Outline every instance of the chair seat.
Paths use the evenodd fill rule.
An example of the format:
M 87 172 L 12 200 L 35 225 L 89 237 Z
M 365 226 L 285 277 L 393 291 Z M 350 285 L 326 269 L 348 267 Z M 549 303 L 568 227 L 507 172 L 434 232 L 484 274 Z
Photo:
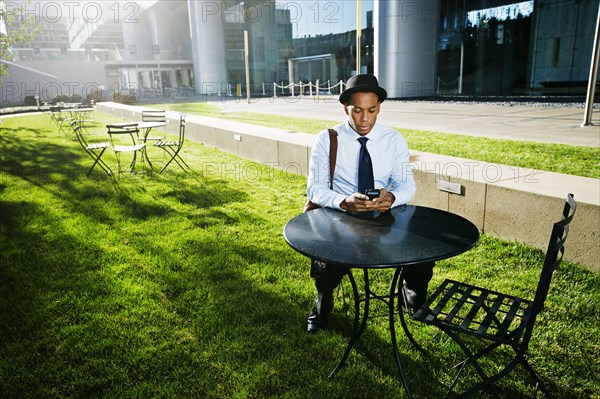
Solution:
M 518 344 L 530 315 L 531 301 L 457 281 L 446 279 L 423 306 L 414 313 L 413 318 L 424 323 L 465 333 L 496 342 L 511 345 Z
M 139 144 L 135 145 L 130 145 L 132 146 L 126 145 L 115 145 L 114 147 L 114 151 L 117 152 L 132 152 L 139 151 L 145 148 L 146 144 Z
M 96 165 L 103 169 L 107 175 L 112 176 L 112 171 L 108 165 L 104 161 L 102 157 L 106 149 L 110 147 L 110 142 L 103 142 L 89 143 L 85 140 L 81 126 L 75 121 L 73 123 L 73 131 L 80 145 L 86 152 L 94 161 L 91 167 L 87 173 L 88 177 Z
M 156 143 L 155 142 L 154 146 L 159 146 L 157 147 L 166 146 L 179 146 L 179 142 L 173 141 L 161 141 Z
M 99 143 L 92 143 L 87 145 L 86 149 L 88 150 L 92 150 L 106 148 L 110 147 L 110 143 L 108 142 L 103 142 Z
M 137 152 L 145 152 L 146 144 L 144 143 L 139 143 L 136 139 L 139 135 L 138 123 L 118 123 L 120 124 L 107 125 L 107 133 L 109 134 L 112 147 L 117 159 L 119 174 L 122 174 L 121 159 L 121 153 L 132 153 L 131 161 L 128 168 L 130 172 L 133 174 L 137 159 Z M 127 141 L 132 144 L 125 144 L 123 140 Z

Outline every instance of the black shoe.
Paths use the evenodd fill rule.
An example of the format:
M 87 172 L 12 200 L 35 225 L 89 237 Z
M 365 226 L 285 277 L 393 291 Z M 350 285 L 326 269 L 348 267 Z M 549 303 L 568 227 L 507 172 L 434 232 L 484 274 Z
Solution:
M 333 308 L 333 296 L 329 294 L 320 293 L 314 303 L 309 314 L 307 321 L 307 332 L 311 333 L 315 333 L 322 329 L 326 327 L 328 323 L 329 315 Z
M 317 333 L 320 329 L 324 328 L 326 324 L 326 320 L 322 320 L 322 319 L 319 315 L 317 310 L 317 306 L 316 301 L 309 314 L 307 321 L 307 333 Z
M 425 296 L 420 296 L 414 291 L 410 289 L 404 284 L 402 287 L 402 291 L 403 301 L 406 307 L 407 307 L 411 314 L 413 314 L 424 304 L 426 300 Z

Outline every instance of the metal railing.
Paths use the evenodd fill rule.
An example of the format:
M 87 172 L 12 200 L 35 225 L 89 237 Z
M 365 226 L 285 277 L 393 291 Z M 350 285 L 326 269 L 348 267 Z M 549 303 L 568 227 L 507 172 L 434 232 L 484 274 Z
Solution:
M 298 96 L 302 97 L 307 95 L 311 97 L 322 95 L 331 95 L 333 90 L 334 90 L 339 86 L 338 92 L 341 93 L 344 89 L 345 84 L 341 79 L 339 82 L 332 86 L 329 80 L 325 84 L 321 85 L 318 79 L 315 83 L 309 82 L 305 83 L 301 81 L 297 83 L 292 82 L 284 86 L 283 84 L 279 85 L 275 82 L 273 82 L 273 97 L 277 97 L 277 89 L 281 89 L 281 95 L 285 95 L 286 88 L 291 96 L 292 97 Z M 264 90 L 264 82 L 263 85 L 263 95 L 265 95 Z M 297 94 L 295 88 L 299 89 Z

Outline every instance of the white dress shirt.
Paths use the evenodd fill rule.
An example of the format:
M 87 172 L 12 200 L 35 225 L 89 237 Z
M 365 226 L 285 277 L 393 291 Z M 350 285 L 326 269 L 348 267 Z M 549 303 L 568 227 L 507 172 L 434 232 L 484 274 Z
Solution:
M 338 144 L 336 164 L 333 181 L 333 191 L 329 187 L 330 174 L 329 153 L 330 142 L 327 128 L 320 132 L 312 148 L 307 187 L 307 196 L 314 203 L 322 207 L 327 207 L 341 210 L 340 205 L 345 198 L 358 191 L 358 162 L 361 145 L 357 139 L 361 136 L 353 130 L 349 123 L 345 122 L 333 128 L 338 132 Z M 401 133 L 377 123 L 365 137 L 369 139 L 367 143 L 367 149 L 372 160 L 375 188 L 385 188 L 396 196 L 392 207 L 405 204 L 412 200 L 416 191 L 412 168 L 409 162 L 409 152 L 407 144 Z

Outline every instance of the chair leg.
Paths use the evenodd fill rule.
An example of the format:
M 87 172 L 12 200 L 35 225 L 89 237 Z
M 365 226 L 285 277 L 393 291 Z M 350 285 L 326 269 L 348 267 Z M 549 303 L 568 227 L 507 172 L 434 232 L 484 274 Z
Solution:
M 148 165 L 150 169 L 150 170 L 154 170 L 154 168 L 152 164 L 148 155 L 148 148 L 146 145 L 143 150 L 143 160 L 147 161 Z M 146 143 L 146 141 L 143 142 Z
M 129 168 L 131 173 L 133 173 L 134 169 L 137 159 L 137 151 L 134 151 L 133 154 L 132 162 L 130 164 Z
M 468 363 L 468 359 L 465 359 L 454 367 L 455 368 L 459 367 L 459 369 L 451 383 L 446 393 L 443 398 L 447 398 L 448 396 L 453 390 L 464 370 L 464 369 Z
M 518 364 L 522 363 L 522 359 L 520 360 L 515 358 L 510 362 L 499 372 L 493 375 L 488 377 L 477 384 L 473 386 L 461 394 L 459 397 L 468 397 L 482 390 L 487 390 L 491 393 L 496 397 L 500 397 L 497 392 L 494 384 L 502 378 L 511 372 Z M 468 363 L 469 359 L 466 360 Z
M 524 368 L 530 373 L 536 383 L 534 397 L 535 397 L 538 388 L 549 398 L 553 398 L 537 374 L 522 355 L 518 353 L 515 356 L 502 370 L 490 376 L 487 376 L 477 361 L 478 358 L 488 353 L 493 349 L 499 346 L 498 344 L 493 344 L 474 354 L 470 351 L 462 341 L 455 335 L 446 330 L 445 332 L 459 345 L 467 357 L 463 362 L 459 363 L 460 368 L 453 381 L 447 394 L 451 392 L 467 364 L 472 363 L 482 380 L 458 396 L 460 398 L 468 397 L 482 390 L 486 390 L 499 399 L 500 396 L 497 391 L 494 384 L 514 370 L 519 364 L 523 364 Z
M 189 168 L 189 167 L 182 158 L 177 155 L 173 158 L 173 159 L 178 166 L 185 172 L 187 173 Z M 180 162 L 181 160 L 185 166 L 185 168 Z
M 189 169 L 189 167 L 185 161 L 178 155 L 176 155 L 175 160 L 175 161 L 180 167 L 181 168 L 185 171 L 186 171 L 186 168 Z M 180 162 L 181 160 L 181 164 Z M 182 164 L 183 162 L 183 166 Z M 185 168 L 184 166 L 185 164 Z
M 162 173 L 170 164 L 174 159 L 173 155 L 172 157 L 170 153 L 170 152 L 163 148 L 171 157 L 167 163 L 163 166 L 159 172 L 160 173 Z
M 58 122 L 57 120 L 57 125 L 59 133 L 59 134 L 63 134 L 65 123 L 65 121 L 63 121 L 59 120 Z
M 170 146 L 160 146 L 170 157 L 169 161 L 163 166 L 159 172 L 160 173 L 161 173 L 169 166 L 171 162 L 175 161 L 181 169 L 185 172 L 187 172 L 187 169 L 190 169 L 186 162 L 179 156 L 179 152 L 181 148 L 182 147 L 178 147 L 177 150 L 173 150 Z
M 90 156 L 94 161 L 94 162 L 91 167 L 87 172 L 87 176 L 89 176 L 92 171 L 95 167 L 97 165 L 99 165 L 104 171 L 106 173 L 110 176 L 112 176 L 112 171 L 110 168 L 101 158 L 104 153 L 106 149 L 107 148 L 102 148 L 102 149 L 99 154 L 98 153 L 96 157 L 96 154 L 91 151 L 87 151 Z
M 535 382 L 535 388 L 534 397 L 536 396 L 538 387 L 547 397 L 552 399 L 552 396 L 537 374 L 528 362 L 523 353 L 516 352 L 514 358 L 500 371 L 488 377 L 481 382 L 475 385 L 463 393 L 465 397 L 475 393 L 483 389 L 493 388 L 495 383 L 510 373 L 521 363 L 529 373 Z M 501 345 L 497 343 L 495 343 L 472 355 L 472 357 L 465 360 L 467 363 L 473 359 L 474 365 L 478 366 L 476 360 L 490 352 Z
M 529 363 L 525 357 L 523 357 L 522 362 L 522 363 L 524 367 L 529 373 L 532 377 L 536 383 L 535 386 L 535 391 L 534 395 L 536 396 L 538 387 L 548 399 L 553 397 L 549 392 L 547 388 L 543 383 L 533 368 Z
M 115 157 L 117 161 L 117 174 L 120 178 L 121 173 L 122 173 L 121 169 L 120 158 L 120 154 L 115 152 Z
M 464 369 L 468 363 L 472 364 L 482 380 L 481 382 L 472 387 L 468 390 L 459 395 L 459 397 L 467 397 L 476 392 L 478 392 L 482 389 L 485 389 L 496 398 L 501 398 L 496 389 L 493 382 L 502 377 L 497 374 L 492 377 L 488 376 L 478 362 L 477 359 L 481 353 L 473 354 L 462 340 L 450 330 L 442 328 L 442 329 L 452 340 L 458 344 L 467 357 L 463 362 L 459 363 L 461 366 L 451 385 L 449 390 L 446 395 L 447 395 L 452 391 Z
M 115 156 L 117 160 L 117 166 L 119 178 L 120 177 L 122 173 L 123 175 L 123 170 L 121 164 L 121 153 L 119 152 L 115 152 Z
M 100 155 L 99 154 L 98 160 L 98 164 L 109 176 L 113 176 L 113 173 L 109 166 L 101 159 L 101 156 L 104 151 L 104 149 Z

